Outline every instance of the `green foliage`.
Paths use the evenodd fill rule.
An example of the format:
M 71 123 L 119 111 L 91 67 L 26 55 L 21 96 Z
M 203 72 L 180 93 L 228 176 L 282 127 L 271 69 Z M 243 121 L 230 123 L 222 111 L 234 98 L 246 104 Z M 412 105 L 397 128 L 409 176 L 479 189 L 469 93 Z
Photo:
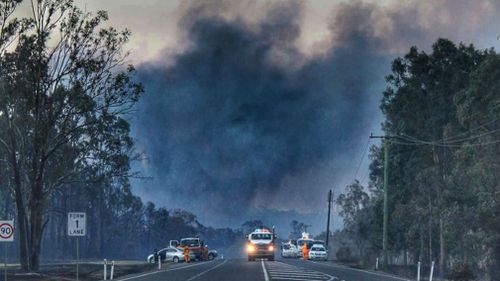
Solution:
M 472 281 L 476 278 L 470 265 L 468 264 L 461 263 L 456 265 L 455 265 L 451 270 L 447 276 L 447 279 L 457 281 Z
M 498 276 L 500 268 L 500 196 L 500 186 L 498 182 L 500 167 L 500 94 L 500 56 L 492 50 L 477 50 L 474 46 L 456 45 L 447 39 L 438 39 L 429 54 L 414 47 L 403 57 L 395 59 L 387 79 L 388 86 L 381 101 L 381 108 L 386 118 L 383 127 L 385 134 L 392 137 L 386 142 L 389 147 L 389 242 L 392 256 L 402 256 L 407 250 L 411 262 L 421 261 L 427 264 L 436 260 L 440 272 L 445 273 L 453 261 L 467 262 L 490 276 Z M 345 220 L 345 231 L 352 232 L 351 237 L 361 239 L 372 249 L 380 248 L 381 220 L 372 218 L 366 229 L 360 226 L 360 222 L 370 221 L 363 211 L 371 209 L 370 213 L 380 215 L 383 175 L 383 147 L 372 147 L 370 153 L 372 161 L 370 168 L 370 199 L 366 205 L 362 189 L 356 182 L 349 186 L 347 192 L 338 201 Z M 466 270 L 457 268 L 457 275 L 466 274 Z M 371 240 L 365 233 L 376 233 Z

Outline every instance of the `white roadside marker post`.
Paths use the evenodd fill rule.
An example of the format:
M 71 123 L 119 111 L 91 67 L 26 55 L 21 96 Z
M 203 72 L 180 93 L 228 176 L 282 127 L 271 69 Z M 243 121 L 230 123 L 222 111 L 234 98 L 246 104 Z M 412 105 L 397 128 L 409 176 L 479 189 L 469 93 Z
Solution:
M 432 260 L 430 275 L 429 281 L 432 281 L 433 279 L 433 274 L 435 262 L 433 261 Z
M 378 272 L 379 264 L 379 258 L 376 258 L 376 263 L 375 270 L 377 270 Z
M 108 260 L 104 259 L 104 268 L 103 272 L 104 278 L 103 280 L 107 280 L 107 261 Z
M 111 265 L 110 280 L 113 280 L 114 276 L 114 269 L 115 263 L 116 262 L 112 261 Z
M 158 255 L 158 270 L 161 270 L 161 257 L 162 256 Z
M 420 281 L 420 275 L 421 263 L 419 260 L 417 268 L 417 281 Z

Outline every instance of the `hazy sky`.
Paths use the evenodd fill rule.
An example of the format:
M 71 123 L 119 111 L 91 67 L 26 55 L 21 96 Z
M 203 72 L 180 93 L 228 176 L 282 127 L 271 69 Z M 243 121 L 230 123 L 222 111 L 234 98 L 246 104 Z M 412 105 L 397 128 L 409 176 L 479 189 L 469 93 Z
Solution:
M 498 44 L 497 39 L 500 19 L 497 15 L 499 0 L 493 0 L 368 0 L 363 1 L 335 0 L 302 0 L 304 10 L 302 22 L 302 32 L 298 43 L 302 51 L 309 54 L 321 51 L 325 41 L 329 40 L 332 35 L 329 31 L 333 18 L 337 16 L 341 6 L 346 4 L 356 6 L 372 7 L 374 11 L 367 23 L 374 26 L 378 36 L 387 40 L 396 35 L 396 45 L 387 50 L 393 52 L 404 51 L 409 45 L 418 44 L 427 47 L 437 36 L 448 37 L 457 41 L 472 42 L 481 46 L 488 47 Z M 113 26 L 130 29 L 134 33 L 130 47 L 133 51 L 133 58 L 136 63 L 147 60 L 154 59 L 164 48 L 182 49 L 182 42 L 177 25 L 179 19 L 192 3 L 201 1 L 151 0 L 75 0 L 78 4 L 90 11 L 101 9 L 109 11 L 110 15 L 110 22 Z M 248 20 L 258 21 L 263 15 L 267 7 L 279 1 L 249 0 L 238 0 L 234 1 L 215 1 L 219 2 L 233 2 L 232 13 L 224 16 L 231 17 L 242 17 Z M 405 16 L 404 20 L 412 24 L 414 29 L 420 29 L 426 34 L 416 34 L 409 30 L 407 35 L 405 30 L 398 30 L 397 24 L 398 18 Z
M 334 188 L 337 194 L 352 180 L 370 133 L 380 131 L 381 114 L 378 107 L 384 85 L 383 77 L 389 72 L 391 60 L 405 53 L 413 44 L 426 51 L 439 36 L 489 49 L 499 45 L 497 37 L 500 33 L 499 0 L 416 0 L 358 1 L 326 0 L 292 1 L 224 0 L 202 1 L 132 0 L 76 0 L 78 4 L 89 11 L 108 10 L 110 17 L 109 24 L 119 28 L 129 28 L 133 34 L 129 47 L 132 53 L 130 59 L 137 67 L 146 87 L 146 93 L 132 122 L 138 149 L 150 158 L 139 167 L 155 180 L 134 183 L 136 192 L 145 199 L 170 208 L 184 208 L 197 214 L 203 222 L 220 226 L 225 225 L 235 226 L 250 218 L 269 218 L 266 222 L 285 226 L 294 218 L 308 220 L 313 226 L 313 232 L 320 231 L 324 223 L 325 198 L 328 188 Z M 366 180 L 368 160 L 366 158 L 357 178 Z

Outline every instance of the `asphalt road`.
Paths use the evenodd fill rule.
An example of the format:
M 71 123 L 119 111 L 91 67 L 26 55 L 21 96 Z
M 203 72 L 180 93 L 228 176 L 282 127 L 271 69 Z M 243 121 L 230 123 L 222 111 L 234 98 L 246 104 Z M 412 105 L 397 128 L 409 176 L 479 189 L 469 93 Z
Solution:
M 209 262 L 202 262 L 186 264 L 176 264 L 165 270 L 125 277 L 116 280 L 127 281 L 234 281 L 325 281 L 406 281 L 406 279 L 396 277 L 377 272 L 354 269 L 342 266 L 329 262 L 319 262 L 305 261 L 294 259 L 283 259 L 271 262 L 258 260 L 259 261 L 249 262 L 243 259 L 230 259 L 226 260 L 217 260 Z

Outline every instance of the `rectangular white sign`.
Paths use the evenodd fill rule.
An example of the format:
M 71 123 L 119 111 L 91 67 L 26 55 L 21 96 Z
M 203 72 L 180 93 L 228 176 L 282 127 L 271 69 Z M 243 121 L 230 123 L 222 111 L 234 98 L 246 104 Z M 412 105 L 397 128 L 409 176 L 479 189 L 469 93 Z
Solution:
M 0 221 L 0 242 L 13 242 L 14 240 L 14 221 L 12 220 L 8 220 L 10 221 Z
M 72 213 L 68 213 L 68 236 L 85 236 L 86 234 L 86 213 L 78 212 L 70 212 Z

